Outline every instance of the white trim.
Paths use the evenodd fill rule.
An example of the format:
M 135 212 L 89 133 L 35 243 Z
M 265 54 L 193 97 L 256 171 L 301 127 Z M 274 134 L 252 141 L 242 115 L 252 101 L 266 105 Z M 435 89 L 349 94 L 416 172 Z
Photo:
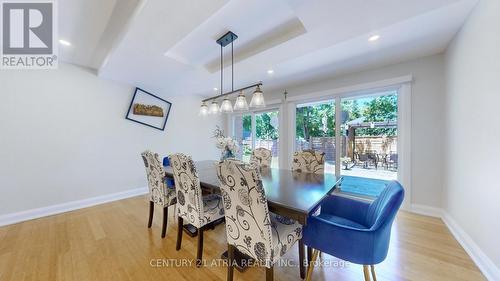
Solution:
M 397 146 L 398 154 L 398 181 L 400 181 L 405 190 L 406 195 L 403 204 L 403 209 L 407 209 L 411 208 L 412 198 L 412 146 L 411 142 L 412 138 L 412 86 L 409 82 L 401 85 L 398 91 L 398 118 L 397 116 L 398 142 Z
M 289 102 L 294 102 L 298 101 L 302 102 L 310 100 L 316 100 L 324 98 L 327 99 L 332 99 L 332 97 L 339 95 L 343 95 L 343 97 L 347 97 L 346 93 L 351 93 L 354 95 L 358 95 L 366 91 L 373 92 L 374 90 L 391 89 L 391 86 L 399 87 L 401 84 L 410 83 L 414 80 L 412 75 L 407 75 L 405 76 L 397 77 L 389 79 L 377 81 L 366 83 L 350 86 L 338 88 L 315 92 L 310 93 L 302 95 L 292 96 L 286 99 Z
M 412 204 L 410 209 L 407 211 L 417 214 L 440 218 L 444 223 L 453 236 L 459 243 L 461 245 L 472 260 L 478 267 L 484 276 L 489 280 L 500 280 L 500 268 L 494 264 L 494 263 L 481 249 L 459 224 L 458 224 L 448 212 L 440 208 L 416 204 Z
M 148 187 L 142 187 L 121 192 L 94 197 L 50 206 L 39 208 L 3 215 L 0 216 L 0 226 L 4 226 L 38 218 L 49 216 L 66 212 L 89 207 L 101 204 L 124 199 L 141 195 L 148 193 Z
M 335 99 L 334 109 L 335 123 L 335 157 L 335 175 L 340 176 L 341 176 L 341 162 L 340 162 L 342 150 L 342 136 L 341 132 L 342 116 L 342 99 L 339 95 Z M 311 147 L 312 149 L 312 144 Z
M 443 214 L 442 218 L 444 222 L 452 234 L 455 238 L 461 245 L 488 280 L 500 280 L 500 269 L 481 249 L 474 241 L 460 226 L 451 216 L 446 210 Z
M 406 210 L 407 211 L 421 215 L 429 216 L 433 217 L 442 218 L 443 210 L 440 208 L 423 205 L 417 204 L 411 204 L 411 208 Z

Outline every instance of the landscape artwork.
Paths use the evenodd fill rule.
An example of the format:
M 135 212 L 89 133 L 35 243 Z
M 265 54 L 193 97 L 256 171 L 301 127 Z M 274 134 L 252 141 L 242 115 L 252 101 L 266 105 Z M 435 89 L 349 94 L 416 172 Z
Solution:
M 159 97 L 140 88 L 136 88 L 131 102 L 126 116 L 126 119 L 160 130 L 164 130 L 172 104 L 169 102 Z

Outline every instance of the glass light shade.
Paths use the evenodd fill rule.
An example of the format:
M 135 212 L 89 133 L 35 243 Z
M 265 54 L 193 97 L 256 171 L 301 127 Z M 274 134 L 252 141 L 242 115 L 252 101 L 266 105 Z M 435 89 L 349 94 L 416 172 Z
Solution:
M 229 113 L 233 112 L 233 107 L 231 101 L 229 99 L 225 98 L 222 103 L 220 108 L 221 112 L 225 113 Z
M 251 102 L 250 103 L 250 107 L 265 107 L 265 102 L 263 94 L 263 93 L 258 85 L 252 96 Z
M 199 114 L 200 116 L 204 116 L 208 115 L 209 111 L 209 109 L 205 102 L 203 102 L 200 108 Z
M 243 111 L 248 110 L 248 104 L 245 96 L 243 93 L 243 91 L 240 91 L 240 93 L 237 98 L 235 102 L 234 109 L 234 111 Z
M 218 103 L 215 101 L 213 101 L 210 106 L 209 109 L 209 114 L 218 114 L 220 111 Z

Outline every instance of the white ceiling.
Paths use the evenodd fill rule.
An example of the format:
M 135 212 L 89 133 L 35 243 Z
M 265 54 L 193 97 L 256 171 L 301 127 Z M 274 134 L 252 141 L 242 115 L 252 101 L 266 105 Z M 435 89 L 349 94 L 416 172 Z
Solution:
M 97 68 L 101 77 L 124 82 L 152 91 L 163 96 L 194 94 L 201 95 L 213 94 L 213 87 L 219 87 L 220 79 L 219 65 L 220 47 L 214 41 L 230 29 L 240 37 L 234 42 L 235 60 L 235 88 L 259 81 L 264 81 L 264 89 L 276 89 L 336 74 L 389 64 L 442 52 L 465 21 L 477 0 L 310 0 L 213 0 L 209 1 L 189 0 L 70 0 L 60 2 L 60 16 L 67 5 L 70 13 L 61 18 L 59 22 L 66 22 L 67 28 L 60 27 L 60 36 L 74 43 L 70 48 L 60 48 L 62 59 L 74 63 Z M 229 45 L 225 50 L 225 90 L 230 90 Z M 376 33 L 382 37 L 377 42 L 368 42 L 368 38 Z M 267 75 L 267 69 L 273 69 L 275 74 Z

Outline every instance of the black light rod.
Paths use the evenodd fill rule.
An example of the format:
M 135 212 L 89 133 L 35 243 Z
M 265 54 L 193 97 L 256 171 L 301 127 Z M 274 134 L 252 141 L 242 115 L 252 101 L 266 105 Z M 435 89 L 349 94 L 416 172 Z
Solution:
M 259 83 L 254 84 L 241 88 L 235 90 L 222 94 L 215 96 L 202 100 L 202 102 L 206 102 L 212 100 L 218 99 L 222 97 L 230 95 L 244 90 L 258 86 L 262 86 L 262 82 L 257 82 Z

